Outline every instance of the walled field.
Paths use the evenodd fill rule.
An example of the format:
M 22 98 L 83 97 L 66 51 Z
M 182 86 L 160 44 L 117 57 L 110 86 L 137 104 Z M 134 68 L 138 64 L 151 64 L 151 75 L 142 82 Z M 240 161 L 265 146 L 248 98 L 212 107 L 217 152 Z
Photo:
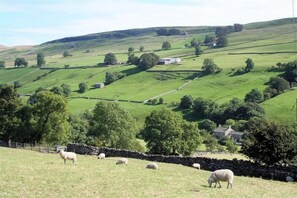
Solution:
M 226 189 L 227 182 L 221 182 L 223 188 L 209 188 L 206 181 L 210 174 L 210 171 L 199 170 L 189 167 L 171 164 L 159 163 L 159 171 L 144 169 L 148 161 L 133 159 L 129 159 L 128 166 L 122 165 L 115 165 L 117 158 L 108 158 L 104 160 L 99 160 L 94 156 L 78 155 L 78 162 L 76 166 L 68 162 L 65 166 L 59 154 L 47 154 L 17 149 L 11 149 L 0 147 L 0 197 L 10 198 L 13 197 L 100 197 L 142 197 L 199 197 L 203 198 L 212 197 L 263 197 L 267 198 L 274 197 L 295 197 L 297 192 L 296 183 L 289 183 L 267 180 L 257 178 L 241 177 L 235 176 L 233 189 Z
M 228 35 L 229 46 L 224 48 L 210 48 L 202 46 L 204 53 L 197 58 L 194 54 L 194 49 L 184 47 L 194 38 L 199 41 L 203 41 L 205 35 L 211 35 L 215 33 L 208 27 L 182 27 L 191 34 L 185 36 L 156 36 L 153 31 L 141 35 L 122 38 L 99 39 L 75 42 L 46 44 L 38 46 L 11 48 L 0 51 L 0 60 L 5 60 L 7 66 L 12 66 L 15 57 L 24 57 L 29 61 L 29 65 L 35 64 L 36 54 L 39 50 L 45 53 L 46 67 L 64 68 L 64 64 L 76 69 L 61 69 L 50 74 L 50 70 L 40 70 L 36 68 L 0 69 L 0 85 L 5 83 L 12 84 L 17 80 L 23 85 L 17 91 L 23 94 L 32 94 L 39 87 L 50 89 L 54 86 L 59 86 L 64 83 L 69 84 L 72 90 L 69 100 L 69 109 L 71 113 L 79 114 L 88 109 L 92 109 L 99 99 L 116 100 L 142 123 L 151 110 L 166 106 L 172 108 L 172 104 L 178 104 L 184 95 L 191 95 L 195 98 L 200 97 L 211 99 L 221 104 L 228 101 L 234 97 L 241 99 L 253 88 L 264 90 L 270 77 L 279 75 L 279 72 L 267 72 L 268 68 L 280 62 L 284 63 L 297 59 L 296 50 L 295 31 L 297 27 L 288 20 L 280 20 L 249 24 L 245 25 L 245 30 Z M 281 123 L 290 124 L 294 122 L 296 117 L 292 110 L 297 96 L 297 92 L 294 90 L 260 104 L 266 109 L 268 119 Z M 136 56 L 140 56 L 139 47 L 144 46 L 146 52 L 153 52 L 162 57 L 182 57 L 181 65 L 155 66 L 149 70 L 155 72 L 141 72 L 135 66 L 125 65 L 127 58 L 127 51 L 129 47 L 134 47 Z M 223 69 L 221 73 L 198 78 L 181 89 L 177 89 L 198 75 L 205 58 L 212 58 L 217 65 Z M 126 77 L 100 90 L 92 87 L 95 83 L 104 82 L 106 71 L 115 71 L 125 73 Z M 103 61 L 105 53 L 113 52 L 121 64 L 113 67 L 77 68 L 81 66 L 95 66 Z M 156 96 L 163 97 L 165 104 L 153 107 L 139 103 L 126 102 L 122 100 L 144 101 Z M 245 67 L 246 58 L 251 58 L 255 64 L 255 68 L 250 73 L 242 75 L 233 75 L 234 71 Z M 90 89 L 82 95 L 78 93 L 78 85 L 81 81 L 88 83 Z M 162 51 L 161 46 L 163 41 L 169 41 L 174 49 Z M 74 56 L 65 58 L 61 56 L 66 49 Z M 187 70 L 193 70 L 189 72 L 179 73 Z

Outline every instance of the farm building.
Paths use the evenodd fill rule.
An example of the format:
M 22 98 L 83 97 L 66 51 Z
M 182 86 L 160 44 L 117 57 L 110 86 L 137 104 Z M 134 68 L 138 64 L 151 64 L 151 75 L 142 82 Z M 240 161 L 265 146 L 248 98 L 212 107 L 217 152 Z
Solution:
M 224 137 L 227 137 L 234 140 L 237 144 L 238 143 L 241 141 L 241 138 L 243 134 L 243 132 L 239 132 L 232 129 L 231 126 L 227 127 L 224 127 L 220 126 L 218 127 L 214 130 L 214 134 L 216 138 L 220 139 Z
M 104 86 L 104 83 L 97 83 L 93 86 L 96 88 L 104 88 L 105 84 Z
M 179 58 L 161 58 L 158 63 L 160 65 L 175 64 L 181 63 L 181 59 Z

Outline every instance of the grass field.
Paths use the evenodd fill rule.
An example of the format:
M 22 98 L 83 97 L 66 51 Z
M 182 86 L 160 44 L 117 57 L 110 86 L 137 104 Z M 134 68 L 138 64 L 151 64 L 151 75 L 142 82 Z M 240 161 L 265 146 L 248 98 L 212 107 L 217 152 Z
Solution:
M 248 197 L 252 198 L 257 197 L 272 198 L 270 197 L 288 198 L 295 197 L 297 193 L 296 184 L 255 178 L 235 176 L 233 185 L 233 189 L 226 189 L 227 182 L 222 182 L 222 188 L 209 188 L 206 181 L 210 174 L 210 171 L 199 170 L 189 167 L 171 164 L 159 163 L 159 171 L 144 169 L 148 161 L 133 159 L 129 159 L 128 165 L 115 165 L 118 158 L 108 158 L 104 160 L 99 160 L 94 156 L 78 155 L 78 164 L 74 165 L 69 162 L 65 165 L 58 154 L 46 154 L 30 151 L 15 149 L 11 149 L 0 147 L 0 197 L 10 198 L 17 197 L 24 197 L 28 198 L 39 197 L 98 197 L 102 198 L 117 197 L 137 197 L 141 198 L 150 197 L 165 197 L 176 198 L 185 197 L 189 198 L 194 197 L 204 198 L 211 197 Z

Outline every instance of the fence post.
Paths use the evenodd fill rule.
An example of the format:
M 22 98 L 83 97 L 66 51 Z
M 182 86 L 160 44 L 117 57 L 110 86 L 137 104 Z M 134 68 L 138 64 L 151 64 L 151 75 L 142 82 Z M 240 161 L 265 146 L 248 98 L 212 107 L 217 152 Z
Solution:
M 39 152 L 41 152 L 41 148 L 39 143 Z
M 48 147 L 48 154 L 50 151 L 50 147 L 48 145 L 47 149 Z

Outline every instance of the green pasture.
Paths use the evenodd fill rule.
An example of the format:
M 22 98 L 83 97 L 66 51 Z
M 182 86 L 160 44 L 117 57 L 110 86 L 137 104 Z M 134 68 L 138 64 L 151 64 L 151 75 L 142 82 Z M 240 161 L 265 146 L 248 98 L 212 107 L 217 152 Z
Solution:
M 296 123 L 297 119 L 296 107 L 297 103 L 296 104 L 297 96 L 297 91 L 295 88 L 294 90 L 290 90 L 282 94 L 268 100 L 262 103 L 261 105 L 265 110 L 267 117 L 272 121 L 274 121 L 278 123 L 282 123 L 287 125 L 290 124 Z
M 120 158 L 113 157 L 100 160 L 95 156 L 82 155 L 78 155 L 77 160 L 77 166 L 68 161 L 65 165 L 58 154 L 47 154 L 18 149 L 10 149 L 1 147 L 0 150 L 0 197 L 10 198 L 15 197 L 78 197 L 137 197 L 141 198 L 150 197 L 221 197 L 248 197 L 252 198 L 257 197 L 294 197 L 297 192 L 296 184 L 248 177 L 235 176 L 232 189 L 226 189 L 227 183 L 222 181 L 222 188 L 209 188 L 206 181 L 210 174 L 210 171 L 199 170 L 189 167 L 174 164 L 158 163 L 160 170 L 150 170 L 145 168 L 148 161 L 129 158 L 128 165 L 116 165 L 116 161 Z

